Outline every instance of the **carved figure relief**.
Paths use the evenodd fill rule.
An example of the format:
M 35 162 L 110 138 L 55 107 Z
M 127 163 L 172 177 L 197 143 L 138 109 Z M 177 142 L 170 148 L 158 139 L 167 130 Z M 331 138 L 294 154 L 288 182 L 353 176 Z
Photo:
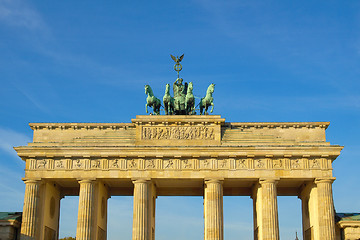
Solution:
M 63 160 L 56 160 L 55 163 L 55 168 L 61 168 L 59 169 L 64 168 L 65 168 L 65 166 L 63 162 Z
M 192 168 L 192 164 L 191 160 L 182 160 L 182 167 L 186 169 L 188 169 Z
M 218 168 L 219 168 L 223 169 L 228 167 L 228 163 L 227 159 L 221 159 L 223 160 L 219 160 L 218 163 Z
M 112 161 L 112 162 L 110 166 L 113 168 L 119 168 L 119 160 L 117 159 L 113 160 Z
M 128 160 L 127 162 L 128 164 L 128 168 L 133 169 L 137 167 L 137 163 L 133 158 L 132 160 Z
M 320 164 L 318 160 L 316 159 L 312 159 L 314 160 L 310 160 L 310 168 L 320 168 Z
M 246 159 L 241 159 L 237 160 L 237 168 L 239 168 L 243 169 L 247 167 L 246 164 Z
M 77 169 L 82 168 L 83 164 L 81 160 L 79 159 L 74 161 L 73 162 L 73 168 Z
M 259 159 L 255 161 L 255 167 L 258 168 L 264 168 L 265 166 L 265 164 L 263 160 Z
M 92 168 L 100 168 L 100 160 L 92 160 L 92 166 L 91 164 Z
M 44 158 L 43 160 L 38 160 L 37 163 L 37 168 L 40 169 L 45 169 L 46 167 L 47 162 Z
M 172 160 L 164 160 L 164 168 L 167 169 L 173 169 L 174 167 L 174 161 Z
M 204 160 L 200 160 L 199 163 L 201 169 L 209 169 L 211 166 L 211 160 L 206 159 Z
M 283 166 L 283 160 L 281 159 L 274 159 L 273 162 L 273 168 L 282 168 Z
M 291 168 L 295 169 L 300 168 L 300 160 L 298 159 L 293 159 L 295 160 L 291 160 Z
M 150 168 L 151 169 L 155 168 L 155 160 L 153 159 L 149 160 L 146 160 L 146 168 Z
M 142 130 L 141 138 L 145 140 L 215 140 L 214 128 L 205 126 L 188 126 L 186 127 L 143 127 Z

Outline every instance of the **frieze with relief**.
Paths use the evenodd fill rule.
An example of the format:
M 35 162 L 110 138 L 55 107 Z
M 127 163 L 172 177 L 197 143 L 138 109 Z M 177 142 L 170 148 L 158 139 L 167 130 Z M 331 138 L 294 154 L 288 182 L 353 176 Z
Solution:
M 214 158 L 194 158 L 186 159 L 160 158 L 140 159 L 134 158 L 124 159 L 113 158 L 107 159 L 70 159 L 70 166 L 67 163 L 69 159 L 47 159 L 33 159 L 33 164 L 30 165 L 30 169 L 47 170 L 78 170 L 93 169 L 104 170 L 105 165 L 104 161 L 108 161 L 106 169 L 115 170 L 175 170 L 179 169 L 188 170 L 207 170 L 211 169 L 218 170 L 227 170 L 234 169 L 239 170 L 268 169 L 279 170 L 288 168 L 293 170 L 312 169 L 319 169 L 328 168 L 327 159 L 319 158 L 320 159 L 312 158 L 313 159 L 299 158 L 288 159 L 284 158 L 253 158 L 255 159 L 243 158 L 234 159 L 232 158 L 222 158 L 218 159 Z M 234 165 L 231 168 L 232 160 Z
M 215 140 L 214 127 L 202 126 L 157 126 L 155 127 L 142 127 L 141 139 L 146 140 Z

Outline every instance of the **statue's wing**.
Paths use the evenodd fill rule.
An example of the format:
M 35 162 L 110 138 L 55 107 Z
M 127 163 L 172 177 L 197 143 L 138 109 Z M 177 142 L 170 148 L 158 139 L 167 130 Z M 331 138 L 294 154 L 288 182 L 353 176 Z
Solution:
M 177 58 L 176 60 L 176 56 L 175 58 L 174 56 L 170 54 L 171 58 L 176 62 Z
M 179 61 L 180 62 L 181 62 L 184 56 L 184 54 L 180 56 Z

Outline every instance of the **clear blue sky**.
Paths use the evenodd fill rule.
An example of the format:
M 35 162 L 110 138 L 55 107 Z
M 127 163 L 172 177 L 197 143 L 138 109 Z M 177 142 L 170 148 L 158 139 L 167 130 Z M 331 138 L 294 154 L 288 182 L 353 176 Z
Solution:
M 20 179 L 24 176 L 24 164 L 12 148 L 31 141 L 32 131 L 28 126 L 28 122 L 127 122 L 138 114 L 144 114 L 145 97 L 143 85 L 150 84 L 157 96 L 162 97 L 166 83 L 172 83 L 176 77 L 169 54 L 178 55 L 185 53 L 181 75 L 186 82 L 193 81 L 195 95 L 203 96 L 209 83 L 217 83 L 214 94 L 215 114 L 220 114 L 228 121 L 237 122 L 256 121 L 331 121 L 326 137 L 331 143 L 345 146 L 340 157 L 334 162 L 334 174 L 337 178 L 333 186 L 336 211 L 342 212 L 360 212 L 359 170 L 360 149 L 359 131 L 360 103 L 360 2 L 352 0 L 346 1 L 230 1 L 200 0 L 166 1 L 50 1 L 0 0 L 0 211 L 22 211 L 24 185 Z M 158 197 L 157 239 L 201 239 L 203 231 L 201 198 L 172 198 Z M 252 239 L 252 206 L 249 198 L 225 198 L 225 235 L 227 239 Z M 109 239 L 113 240 L 120 236 L 130 240 L 132 207 L 131 198 L 112 197 L 109 201 Z M 281 239 L 294 239 L 294 231 L 301 231 L 300 201 L 295 197 L 289 198 L 279 197 Z M 76 198 L 65 198 L 62 202 L 61 235 L 75 235 L 76 223 Z

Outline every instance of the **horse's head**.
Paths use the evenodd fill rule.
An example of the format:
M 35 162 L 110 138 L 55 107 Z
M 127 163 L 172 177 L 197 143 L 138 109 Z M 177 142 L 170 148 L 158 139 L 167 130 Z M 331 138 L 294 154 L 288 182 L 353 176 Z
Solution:
M 166 93 L 170 93 L 170 84 L 166 84 L 165 94 Z
M 149 93 L 148 92 L 149 85 L 145 85 L 145 94 Z
M 194 83 L 190 82 L 188 84 L 188 90 L 193 90 L 193 84 Z
M 215 92 L 214 91 L 215 84 L 213 83 L 211 84 L 210 84 L 207 90 L 207 92 L 211 93 Z

